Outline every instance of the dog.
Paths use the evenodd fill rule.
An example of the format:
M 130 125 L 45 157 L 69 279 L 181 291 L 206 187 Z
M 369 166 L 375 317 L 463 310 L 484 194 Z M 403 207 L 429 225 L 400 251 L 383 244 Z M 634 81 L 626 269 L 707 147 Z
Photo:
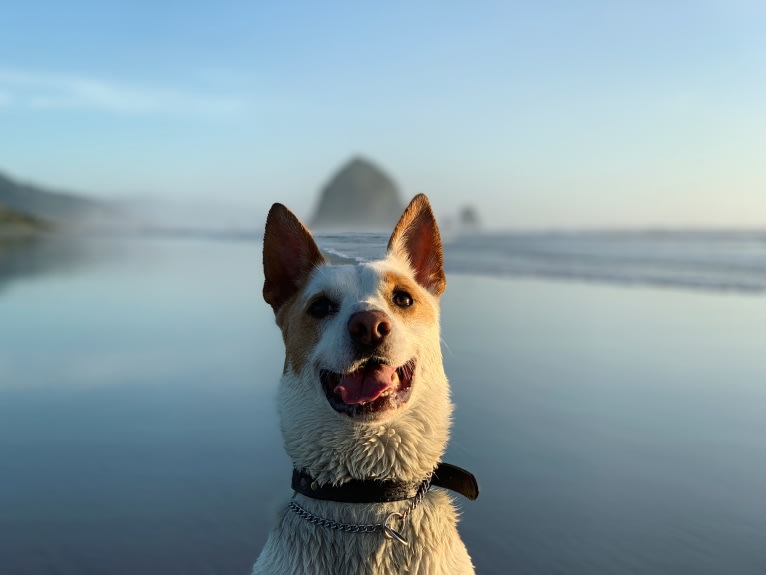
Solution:
M 384 259 L 350 266 L 328 263 L 307 228 L 284 205 L 274 203 L 267 217 L 263 244 L 264 299 L 273 309 L 285 346 L 284 366 L 277 398 L 284 447 L 294 466 L 292 484 L 295 495 L 281 511 L 252 570 L 259 575 L 333 574 L 337 575 L 392 574 L 450 575 L 475 573 L 472 561 L 457 529 L 457 512 L 450 494 L 433 486 L 452 489 L 472 499 L 479 495 L 476 480 L 468 471 L 440 462 L 448 442 L 452 405 L 440 349 L 439 300 L 446 286 L 441 238 L 429 201 L 422 193 L 411 201 L 393 230 Z

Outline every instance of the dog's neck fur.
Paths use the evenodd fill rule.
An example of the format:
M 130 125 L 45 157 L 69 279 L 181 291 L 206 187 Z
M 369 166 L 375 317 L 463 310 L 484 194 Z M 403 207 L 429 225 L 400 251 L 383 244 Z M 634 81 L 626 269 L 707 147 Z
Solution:
M 310 446 L 305 444 L 305 433 L 319 433 L 308 421 L 301 421 L 298 427 L 291 421 L 289 407 L 282 410 L 282 431 L 286 450 L 295 468 L 308 470 L 319 483 L 341 484 L 351 479 L 363 479 L 374 478 L 413 481 L 425 478 L 438 463 L 444 451 L 448 436 L 447 426 L 428 426 L 422 419 L 407 417 L 395 422 L 361 426 L 339 425 L 330 432 L 317 436 Z M 285 375 L 280 391 L 281 396 L 289 395 L 293 386 L 293 376 Z M 425 447 L 419 437 L 425 433 L 435 440 Z M 445 411 L 446 406 L 433 406 L 434 410 Z M 291 401 L 285 397 L 281 401 Z

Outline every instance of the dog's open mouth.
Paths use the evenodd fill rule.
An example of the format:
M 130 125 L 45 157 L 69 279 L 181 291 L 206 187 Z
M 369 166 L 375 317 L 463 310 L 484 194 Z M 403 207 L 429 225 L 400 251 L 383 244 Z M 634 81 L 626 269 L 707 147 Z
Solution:
M 399 367 L 393 367 L 381 360 L 374 358 L 366 361 L 358 368 L 351 372 L 342 374 L 324 370 L 320 371 L 320 379 L 329 403 L 336 411 L 353 416 L 372 414 L 399 407 L 409 400 L 416 360 L 411 360 Z

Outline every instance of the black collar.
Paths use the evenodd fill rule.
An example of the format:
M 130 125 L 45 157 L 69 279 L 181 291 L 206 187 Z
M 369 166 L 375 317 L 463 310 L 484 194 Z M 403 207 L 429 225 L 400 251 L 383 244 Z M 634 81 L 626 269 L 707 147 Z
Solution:
M 370 503 L 389 502 L 414 498 L 424 481 L 418 482 L 406 482 L 374 479 L 362 480 L 353 479 L 338 486 L 327 484 L 321 485 L 305 470 L 294 469 L 292 476 L 292 490 L 311 498 L 350 503 Z M 478 496 L 479 492 L 478 484 L 473 474 L 459 467 L 446 463 L 439 463 L 435 469 L 431 478 L 431 485 L 446 488 L 461 494 L 474 501 Z

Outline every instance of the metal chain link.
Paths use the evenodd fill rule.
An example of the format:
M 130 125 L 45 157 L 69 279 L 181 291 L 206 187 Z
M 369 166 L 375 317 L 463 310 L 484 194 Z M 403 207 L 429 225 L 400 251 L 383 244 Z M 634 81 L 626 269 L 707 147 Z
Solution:
M 421 484 L 416 494 L 411 500 L 407 509 L 401 513 L 396 512 L 389 514 L 383 523 L 369 524 L 352 524 L 335 521 L 317 515 L 305 509 L 292 499 L 288 507 L 300 517 L 315 525 L 348 533 L 369 533 L 382 532 L 387 537 L 407 545 L 408 543 L 401 533 L 393 529 L 388 523 L 393 519 L 398 517 L 403 530 L 407 520 L 416 507 L 422 502 L 430 488 L 433 472 L 431 472 Z
M 423 500 L 430 489 L 433 474 L 433 470 L 426 477 L 419 487 L 417 492 L 411 501 L 409 507 L 402 515 L 402 522 L 403 524 L 414 510 Z
M 334 521 L 314 514 L 308 511 L 292 500 L 289 502 L 289 508 L 302 518 L 313 524 L 328 528 L 345 532 L 356 533 L 370 533 L 384 530 L 383 524 L 350 524 Z

